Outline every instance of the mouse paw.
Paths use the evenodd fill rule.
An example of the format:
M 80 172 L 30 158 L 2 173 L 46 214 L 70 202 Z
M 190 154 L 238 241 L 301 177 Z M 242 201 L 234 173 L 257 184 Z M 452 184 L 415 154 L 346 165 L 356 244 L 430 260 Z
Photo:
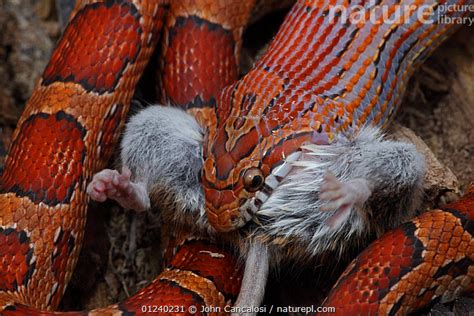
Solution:
M 371 195 L 371 190 L 367 181 L 367 180 L 360 178 L 355 179 L 344 182 L 338 180 L 332 173 L 329 172 L 324 175 L 324 182 L 321 186 L 319 195 L 320 199 L 326 202 L 320 209 L 322 211 L 336 211 L 335 214 L 328 219 L 329 226 L 338 226 L 347 219 L 353 207 L 357 204 L 364 204 Z
M 143 211 L 149 209 L 151 205 L 147 190 L 144 184 L 140 183 L 135 183 L 130 180 L 131 172 L 127 167 L 123 167 L 121 174 L 116 170 L 105 169 L 95 175 L 87 188 L 87 192 L 92 199 L 96 201 L 103 202 L 108 198 L 117 201 L 124 209 L 132 209 L 138 211 Z
M 129 169 L 124 168 L 120 174 L 117 170 L 105 169 L 94 175 L 93 179 L 89 184 L 87 188 L 87 192 L 92 199 L 99 202 L 104 202 L 107 198 L 116 200 L 125 197 L 129 196 L 133 191 L 133 187 L 130 178 L 131 174 Z

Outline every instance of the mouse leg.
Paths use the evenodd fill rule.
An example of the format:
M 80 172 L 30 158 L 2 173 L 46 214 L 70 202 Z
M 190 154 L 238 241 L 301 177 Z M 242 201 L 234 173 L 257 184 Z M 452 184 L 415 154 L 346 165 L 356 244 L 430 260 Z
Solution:
M 130 180 L 131 174 L 130 170 L 124 166 L 121 173 L 116 170 L 105 169 L 94 175 L 93 179 L 87 188 L 87 192 L 92 199 L 96 201 L 103 202 L 108 198 L 117 201 L 124 209 L 132 209 L 138 211 L 144 211 L 150 208 L 150 200 L 145 185 L 141 183 L 135 183 Z
M 320 199 L 326 202 L 320 209 L 322 211 L 327 211 L 336 210 L 335 214 L 325 222 L 334 228 L 340 225 L 349 217 L 350 213 L 354 206 L 361 206 L 368 200 L 372 193 L 373 186 L 367 179 L 361 178 L 357 178 L 343 182 L 338 180 L 329 170 L 323 177 L 324 182 L 321 186 L 319 195 Z
M 239 307 L 245 308 L 252 307 L 259 307 L 263 301 L 269 270 L 269 256 L 267 247 L 259 243 L 253 243 L 250 247 L 246 260 L 244 273 L 240 293 L 234 306 L 237 311 Z M 256 315 L 256 313 L 242 313 L 236 312 L 231 315 Z
M 367 129 L 352 142 L 339 144 L 339 154 L 334 156 L 319 188 L 319 198 L 323 203 L 319 210 L 333 212 L 331 216 L 326 219 L 326 224 L 332 228 L 339 228 L 352 216 L 351 225 L 370 225 L 378 234 L 399 224 L 414 214 L 419 206 L 422 199 L 425 168 L 424 158 L 417 150 L 413 144 L 385 139 Z M 360 230 L 366 229 L 360 226 Z

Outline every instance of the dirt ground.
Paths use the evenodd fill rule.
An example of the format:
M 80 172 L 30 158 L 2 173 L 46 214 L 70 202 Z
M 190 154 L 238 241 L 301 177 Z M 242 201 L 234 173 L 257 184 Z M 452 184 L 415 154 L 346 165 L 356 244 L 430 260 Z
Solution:
M 474 178 L 474 33 L 472 27 L 464 26 L 460 31 L 434 53 L 414 76 L 410 83 L 400 112 L 396 118 L 396 122 L 413 130 L 426 144 L 440 162 L 451 170 L 452 174 L 444 169 L 442 175 L 437 178 L 443 185 L 434 189 L 437 193 L 426 193 L 432 205 L 456 198 Z M 160 272 L 160 222 L 155 214 L 136 214 L 124 211 L 112 203 L 106 203 L 102 205 L 93 204 L 90 210 L 83 249 L 75 272 L 60 307 L 66 310 L 76 310 L 108 305 L 131 295 L 148 283 Z M 47 61 L 60 32 L 60 28 L 53 0 L 34 1 L 0 0 L 0 57 L 0 167 L 4 166 L 3 160 L 19 115 Z M 269 285 L 267 302 L 282 301 L 301 303 L 319 295 L 313 292 L 304 294 L 295 290 L 300 285 L 290 280 L 294 275 L 294 267 L 274 277 Z M 251 60 L 261 46 L 271 37 L 283 15 L 279 13 L 253 26 L 246 34 L 244 61 Z M 453 306 L 438 306 L 430 312 L 434 315 L 442 315 L 453 309 L 460 315 L 473 306 L 472 299 L 467 298 Z M 310 288 L 320 281 L 319 277 L 304 286 Z

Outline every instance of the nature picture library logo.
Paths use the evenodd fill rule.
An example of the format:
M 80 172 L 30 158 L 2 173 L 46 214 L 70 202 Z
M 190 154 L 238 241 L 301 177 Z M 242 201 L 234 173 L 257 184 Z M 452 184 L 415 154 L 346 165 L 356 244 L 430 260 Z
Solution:
M 457 4 L 452 4 L 446 3 L 439 6 L 439 12 L 437 16 L 437 22 L 441 24 L 464 24 L 470 26 L 474 25 L 474 15 L 473 17 L 474 9 L 474 3 L 461 5 Z
M 369 22 L 372 24 L 411 24 L 415 19 L 424 24 L 461 24 L 471 26 L 474 24 L 474 3 L 460 4 L 449 2 L 442 4 L 438 3 L 420 4 L 404 4 L 402 0 L 399 4 L 385 4 L 380 0 L 371 0 L 363 5 L 339 5 L 331 6 L 327 13 L 330 22 L 335 23 L 362 25 Z

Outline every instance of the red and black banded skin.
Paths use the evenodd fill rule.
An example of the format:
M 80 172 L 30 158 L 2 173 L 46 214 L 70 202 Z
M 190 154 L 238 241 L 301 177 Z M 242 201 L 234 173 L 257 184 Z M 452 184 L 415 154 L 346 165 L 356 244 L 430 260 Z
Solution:
M 123 124 L 135 86 L 156 44 L 170 6 L 167 1 L 117 1 L 85 1 L 77 3 L 75 11 L 20 120 L 1 181 L 2 187 L 1 204 L 10 206 L 0 212 L 0 250 L 2 266 L 0 277 L 0 309 L 3 315 L 38 315 L 61 314 L 46 311 L 57 306 L 74 267 L 82 240 L 87 201 L 84 189 L 93 174 L 105 167 Z M 179 306 L 182 315 L 188 314 L 187 307 L 219 306 L 224 307 L 234 301 L 238 294 L 242 272 L 231 252 L 204 241 L 188 240 L 183 232 L 180 237 L 180 245 L 166 270 L 158 276 L 154 282 L 123 302 L 88 312 L 67 312 L 73 315 L 129 315 L 145 311 L 155 315 L 154 306 Z M 200 21 L 184 30 L 199 40 L 217 47 L 232 34 L 232 52 L 194 50 L 194 60 L 214 59 L 215 55 L 237 61 L 240 42 L 236 44 L 253 4 L 235 7 L 245 8 L 239 19 L 239 30 L 228 29 L 221 6 L 209 15 L 225 25 L 220 28 L 208 21 Z M 212 70 L 223 75 L 210 85 L 195 86 L 193 92 L 202 95 L 213 94 L 227 82 L 236 79 L 237 67 L 236 62 L 222 62 Z M 186 6 L 180 5 L 179 10 L 193 13 L 194 2 L 189 2 Z M 180 57 L 179 53 L 170 49 L 167 54 L 169 59 Z M 202 7 L 202 13 L 214 6 Z
M 53 309 L 57 307 L 76 263 L 82 241 L 88 200 L 85 189 L 93 174 L 104 168 L 109 159 L 122 127 L 135 86 L 157 42 L 166 10 L 166 1 L 139 1 L 108 0 L 104 1 L 78 1 L 73 15 L 46 68 L 35 88 L 18 123 L 0 182 L 0 310 L 12 304 L 18 303 L 42 309 Z
M 124 120 L 136 84 L 158 39 L 161 28 L 165 23 L 165 32 L 161 78 L 166 101 L 196 111 L 198 120 L 211 119 L 207 124 L 219 124 L 232 117 L 231 127 L 240 130 L 248 123 L 238 117 L 253 115 L 252 110 L 263 104 L 274 106 L 271 100 L 278 93 L 298 92 L 292 85 L 293 75 L 287 81 L 276 69 L 277 65 L 267 66 L 262 61 L 242 83 L 233 84 L 240 47 L 239 37 L 246 22 L 231 19 L 243 16 L 231 10 L 227 17 L 216 19 L 217 1 L 166 1 L 124 0 L 86 1 L 78 2 L 75 12 L 19 122 L 0 183 L 0 309 L 3 315 L 47 315 L 64 313 L 47 311 L 57 306 L 74 267 L 82 240 L 87 201 L 85 187 L 93 174 L 104 167 L 111 154 Z M 456 293 L 456 287 L 472 291 L 472 222 L 473 192 L 466 198 L 446 208 L 425 213 L 397 230 L 392 231 L 357 258 L 341 278 L 325 304 L 336 307 L 338 312 L 406 313 L 432 300 L 433 292 Z M 71 315 L 124 315 L 143 314 L 142 306 L 224 306 L 234 300 L 240 287 L 241 271 L 231 252 L 201 240 L 188 240 L 179 247 L 168 268 L 154 281 L 135 295 L 118 304 L 88 312 L 66 312 Z M 350 124 L 335 96 L 328 94 L 318 101 L 329 104 L 312 128 L 318 133 L 331 132 L 336 124 Z M 229 147 L 225 134 L 221 133 L 211 154 L 223 157 L 218 163 L 221 174 L 235 172 L 229 164 Z M 271 166 L 278 157 L 293 150 L 311 135 L 303 133 L 297 135 L 292 142 L 285 142 L 271 148 L 266 163 Z M 275 48 L 302 54 L 304 42 L 292 42 L 287 23 L 285 32 L 281 33 L 270 52 Z M 300 1 L 289 21 L 305 27 L 297 16 L 321 11 L 323 7 L 315 6 L 316 1 Z M 197 72 L 191 73 L 179 61 L 189 52 L 197 52 L 196 58 L 186 61 L 205 60 L 192 66 Z M 222 71 L 211 72 L 204 64 L 214 59 L 206 55 L 211 52 L 226 61 L 216 64 Z M 255 132 L 241 134 L 244 141 L 234 155 L 240 155 L 255 138 Z M 362 120 L 372 115 L 377 121 L 383 117 L 373 106 L 363 110 Z M 212 108 L 219 99 L 242 101 L 225 103 L 215 112 L 202 112 L 201 108 Z M 231 217 L 213 221 L 222 228 Z M 372 280 L 377 288 L 359 291 L 356 287 L 370 286 Z M 255 1 L 242 1 L 242 8 L 251 8 Z M 180 11 L 178 3 L 187 3 L 190 11 Z M 216 92 L 228 83 L 232 84 L 215 99 Z M 203 41 L 218 43 L 219 47 L 202 46 Z M 351 111 L 357 111 L 356 102 L 345 105 Z M 263 60 L 269 62 L 280 58 L 270 54 Z M 290 65 L 297 59 L 281 54 Z M 342 89 L 342 84 L 334 80 L 328 83 Z M 279 104 L 283 114 L 292 109 Z M 175 12 L 165 19 L 164 14 L 168 9 Z M 225 204 L 226 196 L 222 196 L 216 204 Z M 426 42 L 420 41 L 427 52 L 431 49 Z M 405 78 L 411 72 L 400 66 Z M 352 51 L 348 47 L 339 47 L 347 54 Z M 212 139 L 218 131 L 209 130 Z M 232 109 L 241 115 L 231 116 Z M 392 91 L 390 98 L 400 96 Z M 283 137 L 291 138 L 291 131 Z
M 171 1 L 169 13 L 164 28 L 157 76 L 159 80 L 158 92 L 160 103 L 167 105 L 179 106 L 195 116 L 202 127 L 207 128 L 215 123 L 216 98 L 224 87 L 238 80 L 240 52 L 242 45 L 242 34 L 251 17 L 252 12 L 257 0 L 234 0 L 224 1 L 202 0 L 184 0 L 182 1 Z
M 472 185 L 470 191 L 460 200 L 441 208 L 428 211 L 379 238 L 361 253 L 348 267 L 337 282 L 324 303 L 328 307 L 336 307 L 336 315 L 356 314 L 361 315 L 405 315 L 416 311 L 439 301 L 449 301 L 463 293 L 472 292 L 474 287 L 474 185 Z
M 382 0 L 378 1 L 360 0 L 299 0 L 291 9 L 267 51 L 243 78 L 223 89 L 217 99 L 216 123 L 211 125 L 204 148 L 205 158 L 202 180 L 205 194 L 207 216 L 211 225 L 218 231 L 227 232 L 235 230 L 246 224 L 251 216 L 246 215 L 245 205 L 258 196 L 259 190 L 246 190 L 244 184 L 245 171 L 251 168 L 259 168 L 265 179 L 291 154 L 300 150 L 303 144 L 330 145 L 339 134 L 352 135 L 365 124 L 384 128 L 398 109 L 409 78 L 420 63 L 445 39 L 456 30 L 455 24 L 437 23 L 436 16 L 460 17 L 470 13 L 466 10 L 439 12 L 444 5 L 471 5 L 473 0 L 410 0 L 398 1 Z M 423 8 L 430 8 L 435 23 L 424 23 L 417 17 Z M 359 14 L 363 17 L 357 21 L 350 20 Z M 387 12 L 388 22 L 381 12 Z
M 215 315 L 219 313 L 202 313 L 203 307 L 210 306 L 223 308 L 235 300 L 240 289 L 242 271 L 238 267 L 237 261 L 229 251 L 203 240 L 186 240 L 177 250 L 168 267 L 150 284 L 131 297 L 122 302 L 107 307 L 81 312 L 52 312 L 42 311 L 23 304 L 12 304 L 2 311 L 3 316 L 18 315 L 114 315 Z M 197 313 L 188 312 L 190 305 L 196 307 Z
M 162 44 L 162 54 L 159 74 L 161 85 L 162 100 L 164 104 L 178 105 L 185 108 L 200 108 L 208 106 L 215 107 L 216 97 L 222 88 L 237 80 L 238 68 L 241 46 L 241 36 L 252 12 L 255 1 L 236 1 L 185 0 L 171 2 L 170 10 L 166 22 Z

